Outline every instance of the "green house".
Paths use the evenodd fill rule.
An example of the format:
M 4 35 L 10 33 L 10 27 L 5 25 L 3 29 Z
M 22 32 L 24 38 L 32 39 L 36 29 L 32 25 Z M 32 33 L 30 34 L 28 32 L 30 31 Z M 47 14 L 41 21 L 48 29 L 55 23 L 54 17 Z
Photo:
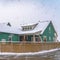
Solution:
M 25 40 L 23 41 L 32 42 L 57 42 L 57 33 L 53 24 L 52 21 L 39 21 L 38 23 L 32 24 L 26 24 L 22 26 L 21 25 L 23 34 L 22 33 L 20 37 L 21 41 Z
M 53 27 L 53 22 L 52 24 L 51 20 L 44 30 L 40 35 L 40 37 L 41 37 L 43 42 L 47 42 L 45 41 L 50 42 L 57 42 L 57 33 L 54 26 Z
M 29 24 L 25 24 L 19 27 L 13 27 L 9 24 L 1 23 L 0 26 L 0 42 L 13 42 L 11 43 L 20 42 L 18 43 L 23 42 L 35 42 L 33 43 L 38 42 L 57 42 L 57 33 L 53 24 L 52 21 L 38 21 L 40 22 Z

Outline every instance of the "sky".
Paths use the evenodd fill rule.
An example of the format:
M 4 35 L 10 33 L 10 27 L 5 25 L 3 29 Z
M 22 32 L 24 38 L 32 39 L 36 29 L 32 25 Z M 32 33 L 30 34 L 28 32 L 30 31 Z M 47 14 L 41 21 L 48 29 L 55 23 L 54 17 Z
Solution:
M 59 29 L 60 21 L 60 0 L 0 0 L 0 23 L 10 22 L 12 25 L 19 26 L 20 24 L 29 23 L 33 23 L 37 22 L 41 20 L 52 20 L 53 23 L 57 32 L 58 36 L 58 41 L 60 38 L 60 27 Z

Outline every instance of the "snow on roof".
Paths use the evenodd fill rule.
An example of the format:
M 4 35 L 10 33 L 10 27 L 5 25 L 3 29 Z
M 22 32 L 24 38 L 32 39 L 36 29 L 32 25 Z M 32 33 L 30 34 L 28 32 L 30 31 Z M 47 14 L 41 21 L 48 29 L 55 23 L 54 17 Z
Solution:
M 40 30 L 41 31 L 41 35 L 42 34 L 50 22 L 51 21 L 40 21 L 35 29 L 36 30 Z
M 36 25 L 38 23 L 28 23 L 30 24 L 27 23 L 20 26 L 23 26 L 21 27 L 28 26 Z
M 37 24 L 35 28 L 32 30 L 25 31 L 19 30 L 20 32 L 20 34 L 32 34 L 38 32 L 44 33 L 43 32 L 50 22 L 51 21 L 41 21 L 39 22 L 37 23 L 39 24 L 35 23 Z
M 16 33 L 16 29 L 7 25 L 6 23 L 0 23 L 0 32 L 4 32 L 11 33 Z
M 38 22 L 38 23 L 34 29 L 32 30 L 24 31 L 21 29 L 22 27 L 21 26 L 19 27 L 21 28 L 9 26 L 8 25 L 4 23 L 0 23 L 0 32 L 4 32 L 16 34 L 30 34 L 34 33 L 39 32 L 43 33 L 43 32 L 45 29 L 50 22 L 51 21 L 42 21 Z M 33 25 L 32 23 L 31 25 Z M 35 24 L 36 24 L 36 23 L 35 22 Z M 41 31 L 42 31 L 42 32 L 41 32 Z

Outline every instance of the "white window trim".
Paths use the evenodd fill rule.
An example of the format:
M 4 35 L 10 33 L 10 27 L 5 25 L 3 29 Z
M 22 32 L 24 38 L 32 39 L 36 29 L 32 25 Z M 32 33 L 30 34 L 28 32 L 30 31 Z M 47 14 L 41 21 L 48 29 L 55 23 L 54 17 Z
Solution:
M 11 42 L 12 42 L 12 40 L 13 34 L 12 34 L 8 36 L 8 41 Z M 11 41 L 9 41 L 9 38 L 11 38 Z

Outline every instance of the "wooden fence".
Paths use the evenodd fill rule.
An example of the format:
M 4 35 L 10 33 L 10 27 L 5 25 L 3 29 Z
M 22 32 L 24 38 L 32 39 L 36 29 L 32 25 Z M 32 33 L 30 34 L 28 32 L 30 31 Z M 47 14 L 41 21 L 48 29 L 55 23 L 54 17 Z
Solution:
M 60 48 L 60 42 L 56 42 L 52 43 L 0 43 L 0 52 L 21 52 L 19 53 L 26 52 L 35 52 L 43 50 L 47 50 L 56 48 Z

